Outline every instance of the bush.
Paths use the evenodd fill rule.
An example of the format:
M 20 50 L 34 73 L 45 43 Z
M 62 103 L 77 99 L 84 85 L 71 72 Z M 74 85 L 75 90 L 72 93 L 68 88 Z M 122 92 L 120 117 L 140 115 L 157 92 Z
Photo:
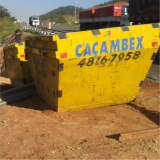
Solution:
M 58 16 L 55 20 L 56 23 L 62 24 L 66 24 L 67 23 L 66 19 L 62 16 Z
M 0 5 L 0 20 L 4 20 L 2 19 L 7 18 L 11 19 L 11 16 L 9 11 L 7 11 L 9 10 Z
M 16 24 L 15 24 L 9 19 L 4 19 L 0 21 L 0 43 L 2 40 L 3 39 L 7 36 L 9 36 L 9 35 L 14 33 L 16 29 L 18 29 L 20 26 Z

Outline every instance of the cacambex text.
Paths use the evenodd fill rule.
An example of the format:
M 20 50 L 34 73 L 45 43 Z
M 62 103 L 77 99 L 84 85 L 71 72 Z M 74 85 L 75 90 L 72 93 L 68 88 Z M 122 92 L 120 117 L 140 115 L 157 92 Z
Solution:
M 93 52 L 93 55 L 97 56 L 98 55 L 102 55 L 100 54 L 107 53 L 105 54 L 110 53 L 121 52 L 129 50 L 134 50 L 143 49 L 143 45 L 142 43 L 144 36 L 140 36 L 142 37 L 132 37 L 129 39 L 125 38 L 120 40 L 120 39 L 115 40 L 111 40 L 111 45 L 110 49 L 108 48 L 107 43 L 106 41 L 100 42 L 102 43 L 96 42 L 92 45 L 89 44 L 91 43 L 86 43 L 84 52 L 80 52 L 80 49 L 82 49 L 82 44 L 77 45 L 76 50 L 75 52 L 77 57 L 81 57 L 82 56 L 84 57 L 88 55 L 91 56 Z M 100 46 L 100 50 L 98 51 L 97 47 Z M 135 42 L 137 42 L 137 45 L 135 45 Z

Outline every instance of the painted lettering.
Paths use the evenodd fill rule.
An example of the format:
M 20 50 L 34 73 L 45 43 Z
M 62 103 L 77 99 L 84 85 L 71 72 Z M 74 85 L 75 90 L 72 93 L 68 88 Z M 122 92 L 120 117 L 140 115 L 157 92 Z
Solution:
M 124 38 L 123 40 L 122 38 L 122 47 L 121 51 L 127 51 L 128 49 L 128 39 Z
M 109 42 L 111 43 L 104 41 L 100 44 L 99 42 L 94 42 L 93 44 L 87 43 L 86 44 L 84 47 L 84 49 L 82 44 L 78 44 L 75 51 L 76 57 L 80 57 L 92 56 L 92 55 L 95 56 L 110 53 L 121 52 L 134 50 L 143 49 L 143 43 L 144 36 L 140 36 L 142 37 L 132 37 L 128 39 L 127 38 L 112 40 Z M 79 50 L 84 50 L 84 54 L 81 53 L 83 52 Z M 108 44 L 112 43 L 111 44 L 111 45 Z
M 144 37 L 144 36 L 140 37 L 137 37 L 138 43 L 138 44 L 136 49 L 142 48 L 143 49 L 142 41 Z
M 103 41 L 102 44 L 100 52 L 100 54 L 107 53 L 108 53 L 106 41 Z
M 118 38 L 116 41 L 116 44 L 114 40 L 111 41 L 111 47 L 110 52 L 111 54 L 113 49 L 113 52 L 117 52 L 115 51 L 119 52 L 120 50 L 120 40 Z
M 131 37 L 133 38 L 130 38 L 130 50 L 134 50 L 135 42 L 135 37 Z
M 93 44 L 92 51 L 95 56 L 99 55 L 98 54 L 98 51 L 97 51 L 94 49 L 98 46 L 98 42 L 96 42 Z
M 82 45 L 80 43 L 76 48 L 76 55 L 77 57 L 81 57 L 81 53 L 79 53 L 79 49 L 83 48 L 82 47 Z
M 89 55 L 90 57 L 91 53 L 91 50 L 90 45 L 91 44 L 87 43 L 85 48 L 84 55 L 82 56 L 86 57 L 84 56 Z

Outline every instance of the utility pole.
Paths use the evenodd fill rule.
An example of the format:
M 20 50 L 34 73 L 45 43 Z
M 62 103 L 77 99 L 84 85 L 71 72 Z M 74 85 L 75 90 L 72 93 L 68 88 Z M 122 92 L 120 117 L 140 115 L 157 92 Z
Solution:
M 75 19 L 76 17 L 77 11 L 77 7 L 78 1 L 75 1 Z

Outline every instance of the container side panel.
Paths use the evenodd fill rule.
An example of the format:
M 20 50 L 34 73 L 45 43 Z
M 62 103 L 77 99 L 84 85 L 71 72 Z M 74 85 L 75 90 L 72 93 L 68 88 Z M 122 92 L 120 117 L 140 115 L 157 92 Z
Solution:
M 58 86 L 59 80 L 58 82 L 59 76 L 59 60 L 55 59 L 56 58 L 51 58 L 46 55 L 42 58 L 41 55 L 37 54 L 32 54 L 29 52 L 28 51 L 28 56 L 31 70 L 35 85 L 37 89 L 37 94 L 41 97 L 43 97 L 43 100 L 49 105 L 56 111 L 58 110 Z
M 9 77 L 11 80 L 11 84 L 15 87 L 20 87 L 26 84 L 32 83 L 33 81 L 29 67 L 28 62 L 26 59 L 25 53 L 24 50 L 25 45 L 24 42 L 22 43 L 17 44 L 7 47 L 4 48 L 4 52 L 5 66 L 7 70 Z
M 85 109 L 125 103 L 128 103 L 134 100 L 139 91 L 144 80 L 153 61 L 153 56 L 157 53 L 159 45 L 159 27 L 153 27 L 155 26 L 159 26 L 159 24 L 153 25 L 144 25 L 103 29 L 99 30 L 54 35 L 50 41 L 48 38 L 28 38 L 27 41 L 44 41 L 44 44 L 51 43 L 56 44 L 53 50 L 46 48 L 47 52 L 42 47 L 37 49 L 37 46 L 27 46 L 27 52 L 30 56 L 29 61 L 37 92 L 41 98 L 55 110 L 61 112 Z

